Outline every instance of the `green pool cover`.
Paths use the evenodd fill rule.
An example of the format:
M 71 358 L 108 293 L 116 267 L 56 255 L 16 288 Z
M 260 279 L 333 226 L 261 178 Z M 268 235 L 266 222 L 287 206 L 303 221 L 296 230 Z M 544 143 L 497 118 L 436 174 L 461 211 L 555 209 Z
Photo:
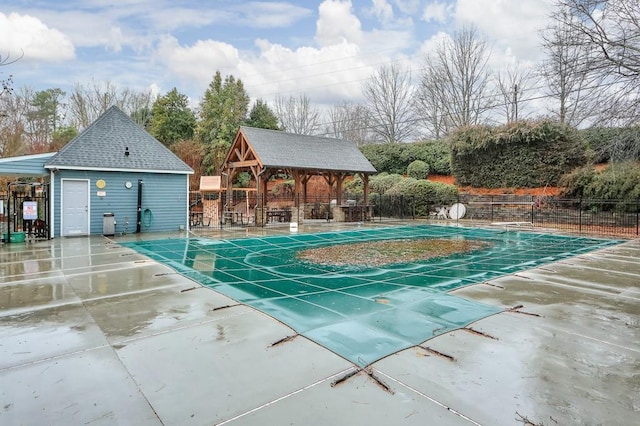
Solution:
M 297 332 L 362 367 L 393 353 L 419 344 L 435 336 L 462 327 L 487 316 L 500 312 L 500 308 L 475 302 L 447 294 L 451 290 L 615 244 L 621 241 L 472 228 L 425 225 L 378 228 L 359 228 L 354 230 L 257 238 L 221 240 L 194 238 L 143 241 L 124 244 L 231 298 L 255 308 L 290 326 Z M 344 243 L 424 238 L 481 240 L 492 243 L 488 248 L 464 254 L 382 267 L 328 266 L 309 263 L 295 258 L 298 251 Z

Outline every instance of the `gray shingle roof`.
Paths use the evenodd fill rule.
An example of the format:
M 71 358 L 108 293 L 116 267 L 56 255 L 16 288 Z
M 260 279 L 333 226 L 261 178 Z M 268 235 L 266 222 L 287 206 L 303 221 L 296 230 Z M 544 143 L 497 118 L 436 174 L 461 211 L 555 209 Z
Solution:
M 346 140 L 314 136 L 302 135 L 273 130 L 268 130 L 242 126 L 240 129 L 245 136 L 263 165 L 270 168 L 280 167 L 315 170 L 324 170 L 354 172 L 376 173 L 376 170 L 354 143 Z
M 56 155 L 45 163 L 45 168 L 59 168 L 88 169 L 128 171 L 153 171 L 184 174 L 193 173 L 192 169 L 160 142 L 140 127 L 127 115 L 116 106 L 112 106 L 94 122 L 60 150 Z M 127 148 L 130 155 L 125 155 Z

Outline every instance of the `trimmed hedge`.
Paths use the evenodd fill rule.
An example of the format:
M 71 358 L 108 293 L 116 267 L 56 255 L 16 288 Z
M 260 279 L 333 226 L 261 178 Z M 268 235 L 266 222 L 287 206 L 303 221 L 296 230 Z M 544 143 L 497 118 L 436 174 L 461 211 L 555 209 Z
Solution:
M 458 191 L 455 186 L 437 182 L 433 182 L 423 179 L 418 179 L 407 177 L 400 180 L 383 195 L 402 196 L 413 199 L 415 215 L 425 217 L 429 215 L 429 211 L 436 205 L 449 204 L 457 201 Z
M 425 179 L 418 179 L 411 177 L 404 177 L 398 174 L 381 173 L 370 177 L 369 182 L 370 190 L 369 199 L 375 201 L 378 196 L 389 196 L 404 197 L 409 200 L 411 200 L 415 215 L 421 217 L 427 217 L 434 206 L 451 204 L 457 201 L 458 197 L 458 191 L 456 186 L 437 182 L 432 182 Z M 351 180 L 344 183 L 344 190 L 350 194 L 355 195 L 361 195 L 363 192 L 363 186 L 362 181 L 358 176 Z
M 451 174 L 450 163 L 450 152 L 447 141 L 431 141 L 411 143 L 392 143 L 367 145 L 360 147 L 361 153 L 369 160 L 379 173 L 402 174 L 406 172 L 408 166 L 413 162 L 417 160 L 425 162 L 429 167 L 429 172 L 436 174 L 447 175 Z
M 529 188 L 549 185 L 556 186 L 561 176 L 573 169 L 586 163 L 587 159 L 585 142 L 575 128 L 548 120 L 533 122 L 521 121 L 498 127 L 484 126 L 476 126 L 461 128 L 454 132 L 450 138 L 452 160 L 451 164 L 452 172 L 459 185 L 490 188 L 511 187 Z

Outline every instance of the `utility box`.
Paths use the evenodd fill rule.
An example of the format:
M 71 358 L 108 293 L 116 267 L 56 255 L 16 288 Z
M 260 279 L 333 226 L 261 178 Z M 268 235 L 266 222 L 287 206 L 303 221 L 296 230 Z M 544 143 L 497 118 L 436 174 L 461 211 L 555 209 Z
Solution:
M 115 235 L 115 218 L 114 214 L 109 212 L 105 212 L 103 215 L 103 235 L 106 236 L 111 236 Z

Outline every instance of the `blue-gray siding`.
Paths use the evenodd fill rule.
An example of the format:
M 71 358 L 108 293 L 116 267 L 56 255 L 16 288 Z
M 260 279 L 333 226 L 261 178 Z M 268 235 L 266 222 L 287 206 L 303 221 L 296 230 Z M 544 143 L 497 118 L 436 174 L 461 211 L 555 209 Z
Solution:
M 17 157 L 5 158 L 0 158 L 0 175 L 9 176 L 45 176 L 49 174 L 49 171 L 44 168 L 44 164 L 47 160 L 55 155 L 55 153 L 46 153 L 48 154 L 29 155 Z
M 143 179 L 142 194 L 142 217 L 141 232 L 156 232 L 177 231 L 181 226 L 187 229 L 188 219 L 188 205 L 187 201 L 188 193 L 188 175 L 181 174 L 87 171 L 61 170 L 55 174 L 54 191 L 53 197 L 56 222 L 54 226 L 54 236 L 60 236 L 62 179 L 89 179 L 89 188 L 90 234 L 103 234 L 104 213 L 109 212 L 115 215 L 116 225 L 115 229 L 116 234 L 127 233 L 134 233 L 136 229 L 137 215 L 138 181 Z M 96 188 L 96 181 L 101 179 L 107 183 L 103 189 Z M 131 181 L 133 185 L 131 189 L 125 188 L 125 181 Z M 99 191 L 104 192 L 105 196 L 98 196 Z

